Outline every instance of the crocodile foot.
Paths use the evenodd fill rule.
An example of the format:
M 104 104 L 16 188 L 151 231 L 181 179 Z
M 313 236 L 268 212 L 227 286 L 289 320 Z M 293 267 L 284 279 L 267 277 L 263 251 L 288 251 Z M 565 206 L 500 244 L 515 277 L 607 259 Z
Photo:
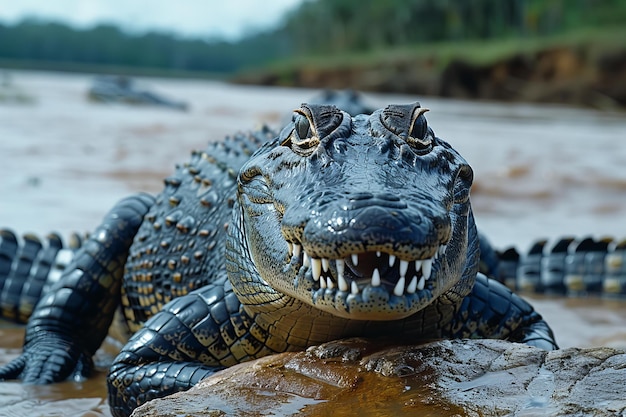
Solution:
M 11 362 L 0 367 L 0 380 L 19 379 L 26 383 L 39 384 L 45 384 L 69 379 L 79 381 L 89 376 L 93 368 L 93 362 L 89 353 L 82 350 L 76 344 L 62 338 L 55 334 L 46 332 L 38 335 L 25 346 L 22 354 Z

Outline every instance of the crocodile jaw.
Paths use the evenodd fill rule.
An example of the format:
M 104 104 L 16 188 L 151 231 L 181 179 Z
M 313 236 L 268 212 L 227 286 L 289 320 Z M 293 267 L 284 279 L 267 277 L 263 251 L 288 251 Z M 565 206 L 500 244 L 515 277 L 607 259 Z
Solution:
M 394 255 L 378 251 L 351 255 L 346 259 L 311 258 L 304 252 L 300 255 L 294 253 L 290 260 L 290 268 L 301 266 L 297 277 L 293 282 L 295 290 L 303 281 L 310 294 L 313 304 L 318 308 L 346 318 L 370 320 L 384 320 L 402 318 L 415 312 L 431 302 L 433 289 L 438 285 L 437 278 L 445 263 L 445 245 L 440 245 L 435 254 L 427 259 L 410 261 L 400 260 Z M 367 264 L 368 267 L 355 271 L 361 264 Z
M 255 228 L 249 228 L 242 234 L 245 244 L 239 247 L 236 256 L 246 259 L 246 264 L 252 265 L 247 283 L 240 285 L 233 283 L 233 287 L 243 303 L 256 309 L 263 304 L 262 311 L 272 310 L 270 299 L 279 300 L 274 307 L 278 308 L 285 303 L 284 296 L 294 298 L 317 309 L 339 317 L 355 320 L 399 320 L 417 313 L 458 283 L 463 276 L 473 275 L 472 271 L 466 272 L 468 256 L 475 250 L 468 247 L 468 216 L 452 214 L 452 228 L 453 232 L 446 244 L 441 244 L 430 250 L 431 255 L 421 259 L 408 261 L 383 251 L 358 253 L 337 259 L 311 257 L 299 244 L 291 244 L 283 239 L 278 225 L 268 228 L 268 218 L 263 219 L 265 238 L 275 241 L 282 240 L 282 244 L 274 252 L 266 252 L 250 244 L 249 239 L 254 238 Z M 254 293 L 243 294 L 240 289 L 249 285 L 254 282 Z M 244 224 L 245 213 L 241 210 L 239 226 Z

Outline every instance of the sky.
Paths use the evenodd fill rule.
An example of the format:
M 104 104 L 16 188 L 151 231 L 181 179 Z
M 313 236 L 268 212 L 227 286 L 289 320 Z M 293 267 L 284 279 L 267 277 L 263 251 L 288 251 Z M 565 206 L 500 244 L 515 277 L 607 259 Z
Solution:
M 116 24 L 130 31 L 139 32 L 150 30 L 157 30 L 177 33 L 189 37 L 218 38 L 233 40 L 260 29 L 270 28 L 278 23 L 285 12 L 300 4 L 304 0 L 114 0 L 0 0 L 0 22 L 10 24 L 18 22 L 25 17 L 36 17 L 48 20 L 60 21 L 79 28 L 87 28 L 103 22 Z

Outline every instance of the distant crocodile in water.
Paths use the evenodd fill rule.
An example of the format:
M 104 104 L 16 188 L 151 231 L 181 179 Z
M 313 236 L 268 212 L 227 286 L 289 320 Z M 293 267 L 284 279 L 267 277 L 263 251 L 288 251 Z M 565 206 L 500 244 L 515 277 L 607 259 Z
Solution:
M 142 402 L 188 388 L 223 367 L 278 352 L 301 349 L 330 340 L 354 336 L 391 339 L 412 343 L 435 338 L 500 338 L 550 349 L 557 347 L 551 330 L 530 305 L 501 284 L 479 273 L 479 240 L 469 199 L 473 173 L 466 161 L 446 142 L 436 136 L 425 120 L 425 109 L 417 104 L 397 105 L 353 117 L 331 105 L 303 105 L 278 135 L 267 129 L 235 135 L 192 155 L 190 163 L 178 166 L 174 175 L 165 179 L 165 189 L 156 198 L 143 193 L 120 201 L 70 259 L 56 283 L 42 295 L 28 323 L 23 354 L 0 369 L 0 378 L 42 383 L 87 376 L 92 367 L 91 357 L 103 341 L 119 304 L 133 336 L 114 361 L 108 377 L 110 405 L 115 416 L 127 415 Z M 12 277 L 22 261 L 12 259 L 19 250 L 6 231 L 0 248 L 16 248 L 13 254 L 0 253 L 0 268 Z M 38 250 L 30 239 L 35 264 L 54 269 L 52 251 Z M 3 294 L 18 287 L 14 280 L 5 280 Z

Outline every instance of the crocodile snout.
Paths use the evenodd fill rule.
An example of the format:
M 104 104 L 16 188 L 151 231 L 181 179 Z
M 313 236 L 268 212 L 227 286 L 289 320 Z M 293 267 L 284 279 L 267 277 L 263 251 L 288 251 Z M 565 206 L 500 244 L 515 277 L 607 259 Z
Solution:
M 412 260 L 426 258 L 433 255 L 439 245 L 447 243 L 450 233 L 450 222 L 446 210 L 419 210 L 410 206 L 406 201 L 392 194 L 372 194 L 362 193 L 355 196 L 349 196 L 324 206 L 319 210 L 315 210 L 305 223 L 299 227 L 300 233 L 294 230 L 287 224 L 283 224 L 285 236 L 292 236 L 294 241 L 299 242 L 312 256 L 339 259 L 355 253 L 382 252 L 396 256 L 401 259 Z

